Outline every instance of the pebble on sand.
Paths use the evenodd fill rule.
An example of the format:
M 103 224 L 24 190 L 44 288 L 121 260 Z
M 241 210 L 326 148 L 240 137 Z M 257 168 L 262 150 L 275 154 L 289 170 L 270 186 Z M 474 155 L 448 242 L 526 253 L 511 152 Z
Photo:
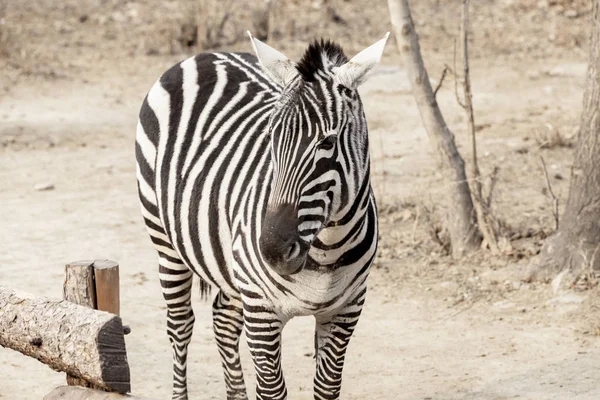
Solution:
M 37 191 L 47 191 L 54 190 L 55 188 L 54 184 L 50 183 L 39 183 L 35 185 L 34 188 Z

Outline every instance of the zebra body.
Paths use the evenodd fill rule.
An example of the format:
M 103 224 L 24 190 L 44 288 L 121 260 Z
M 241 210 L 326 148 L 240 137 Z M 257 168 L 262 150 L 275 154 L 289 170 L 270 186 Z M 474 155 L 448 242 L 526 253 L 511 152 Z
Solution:
M 187 346 L 191 338 L 194 320 L 190 299 L 193 272 L 199 275 L 202 293 L 207 295 L 209 286 L 219 288 L 213 303 L 213 325 L 224 369 L 228 399 L 247 399 L 238 351 L 239 337 L 244 329 L 257 373 L 257 399 L 284 399 L 288 397 L 281 369 L 281 330 L 290 317 L 313 314 L 318 322 L 315 337 L 317 368 L 315 379 L 315 399 L 338 399 L 344 354 L 366 296 L 366 279 L 377 247 L 377 222 L 375 201 L 370 187 L 366 125 L 356 85 L 380 57 L 385 39 L 364 69 L 343 71 L 345 58 L 337 46 L 322 42 L 311 47 L 300 65 L 293 64 L 273 49 L 252 38 L 259 59 L 244 53 L 205 53 L 181 62 L 165 73 L 153 86 L 142 105 L 136 138 L 137 177 L 142 211 L 148 231 L 158 253 L 161 284 L 167 304 L 167 329 L 174 355 L 173 399 L 187 399 Z M 332 79 L 331 70 L 340 69 L 338 79 Z

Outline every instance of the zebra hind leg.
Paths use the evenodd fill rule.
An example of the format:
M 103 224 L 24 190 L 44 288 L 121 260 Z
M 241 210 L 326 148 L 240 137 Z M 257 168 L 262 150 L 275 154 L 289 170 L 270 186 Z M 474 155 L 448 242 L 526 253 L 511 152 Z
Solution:
M 187 362 L 188 346 L 191 340 L 195 318 L 191 303 L 191 293 L 193 273 L 180 260 L 176 260 L 171 257 L 167 259 L 161 256 L 159 260 L 159 274 L 162 291 L 167 307 L 167 333 L 172 347 L 173 359 L 173 400 L 188 400 L 187 385 Z
M 245 386 L 239 351 L 239 342 L 243 328 L 243 307 L 240 299 L 229 297 L 220 291 L 215 298 L 213 305 L 213 327 L 223 367 L 227 394 L 227 400 L 248 400 Z

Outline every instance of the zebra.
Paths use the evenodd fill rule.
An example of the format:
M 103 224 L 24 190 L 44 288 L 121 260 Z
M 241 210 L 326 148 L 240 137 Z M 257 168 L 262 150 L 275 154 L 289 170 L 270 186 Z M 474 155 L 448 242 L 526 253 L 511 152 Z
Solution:
M 136 135 L 136 173 L 142 216 L 158 256 L 160 284 L 167 307 L 167 332 L 173 352 L 173 399 L 187 399 L 187 352 L 195 319 L 191 304 L 193 274 L 199 277 L 201 298 L 209 298 L 212 288 L 217 288 L 212 307 L 214 332 L 224 372 L 227 400 L 247 399 L 239 351 L 240 334 L 244 333 L 256 372 L 256 399 L 287 399 L 287 392 L 281 365 L 281 332 L 292 317 L 312 315 L 316 319 L 314 399 L 339 399 L 345 353 L 360 315 L 367 291 L 366 280 L 377 249 L 378 228 L 376 204 L 370 182 L 370 167 L 366 118 L 357 88 L 380 59 L 389 34 L 348 61 L 340 45 L 321 39 L 310 44 L 298 64 L 248 33 L 256 56 L 245 53 L 202 53 L 177 64 L 163 74 L 148 92 L 141 106 Z

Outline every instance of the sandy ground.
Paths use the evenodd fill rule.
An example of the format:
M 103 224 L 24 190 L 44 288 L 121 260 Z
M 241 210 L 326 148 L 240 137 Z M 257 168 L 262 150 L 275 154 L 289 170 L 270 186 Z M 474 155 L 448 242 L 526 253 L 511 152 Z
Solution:
M 495 166 L 500 167 L 492 205 L 502 222 L 511 247 L 503 256 L 481 254 L 455 262 L 427 235 L 434 216 L 443 208 L 445 188 L 402 68 L 398 66 L 396 49 L 390 45 L 383 64 L 361 90 L 370 128 L 374 186 L 381 209 L 381 249 L 371 276 L 367 304 L 347 355 L 342 399 L 490 399 L 600 399 L 600 307 L 598 286 L 555 290 L 552 284 L 521 282 L 522 273 L 534 259 L 544 236 L 552 232 L 553 218 L 539 159 L 544 157 L 554 191 L 565 204 L 573 152 L 568 146 L 542 146 L 543 138 L 558 131 L 570 143 L 577 129 L 586 67 L 585 52 L 543 51 L 544 56 L 477 57 L 472 64 L 481 169 L 486 177 Z M 0 284 L 51 297 L 61 298 L 65 263 L 81 259 L 108 258 L 121 263 L 122 318 L 133 330 L 126 338 L 134 394 L 157 399 L 169 399 L 171 380 L 170 348 L 164 328 L 166 312 L 159 289 L 155 256 L 140 218 L 137 201 L 133 147 L 137 111 L 144 94 L 164 69 L 184 56 L 180 55 L 137 56 L 135 66 L 123 58 L 117 62 L 102 61 L 62 77 L 33 73 L 15 80 L 0 102 Z M 222 372 L 210 321 L 210 306 L 195 298 L 197 321 L 191 348 L 189 375 L 191 399 L 224 399 Z M 38 399 L 65 381 L 64 375 L 10 350 L 0 349 L 0 399 Z M 291 321 L 284 333 L 284 369 L 291 399 L 312 399 L 312 319 L 302 318 Z M 465 119 L 455 100 L 450 79 L 439 92 L 439 102 L 463 152 L 467 156 Z M 451 61 L 447 52 L 427 55 L 432 81 L 439 77 L 443 64 Z M 242 344 L 248 390 L 253 393 L 253 374 L 248 352 Z M 37 191 L 35 185 L 52 183 L 54 190 Z
M 136 199 L 132 143 L 137 103 L 135 97 L 116 103 L 111 97 L 119 88 L 117 76 L 116 90 L 106 93 L 103 87 L 70 88 L 68 84 L 42 84 L 35 90 L 19 87 L 1 106 L 3 132 L 15 127 L 32 135 L 30 142 L 8 144 L 0 158 L 0 218 L 3 222 L 0 283 L 49 297 L 61 297 L 64 264 L 70 260 L 97 258 L 117 259 L 121 266 L 123 320 L 133 328 L 127 339 L 134 393 L 162 399 L 170 394 L 170 350 L 163 326 L 165 311 L 156 277 L 155 257 L 140 221 Z M 527 286 L 479 300 L 458 302 L 447 294 L 461 291 L 460 279 L 437 280 L 435 268 L 450 268 L 446 257 L 436 264 L 410 253 L 411 246 L 392 243 L 393 251 L 406 253 L 395 259 L 380 258 L 371 278 L 371 288 L 365 312 L 349 351 L 345 373 L 344 399 L 405 399 L 596 399 L 600 394 L 598 383 L 600 342 L 569 316 L 585 302 L 587 293 L 552 293 L 547 285 Z M 376 185 L 382 203 L 430 196 L 435 201 L 443 190 L 402 69 L 390 65 L 379 68 L 362 92 L 371 126 Z M 481 123 L 497 124 L 498 115 L 509 115 L 515 125 L 530 123 L 518 120 L 532 110 L 534 102 L 540 110 L 561 98 L 561 106 L 576 116 L 585 64 L 556 62 L 565 76 L 527 80 L 517 88 L 509 83 L 521 73 L 517 67 L 495 66 L 475 68 L 476 103 Z M 514 150 L 528 144 L 521 135 L 505 127 L 483 136 L 481 148 L 485 165 L 491 158 L 502 165 L 497 207 L 519 207 L 519 213 L 548 213 L 540 188 L 544 186 L 534 161 Z M 198 316 L 195 337 L 191 347 L 190 385 L 193 398 L 223 398 L 223 386 L 217 350 L 212 337 L 209 306 L 195 301 Z M 5 348 L 1 352 L 0 396 L 12 399 L 38 399 L 64 380 L 65 376 Z M 310 399 L 313 368 L 311 319 L 297 319 L 285 329 L 284 362 L 291 398 Z M 568 177 L 569 161 L 565 149 L 543 153 L 554 171 Z M 448 120 L 455 123 L 461 120 L 452 103 L 452 92 L 443 93 L 441 103 L 450 110 Z M 384 217 L 382 231 L 384 252 L 395 229 Z M 56 187 L 52 191 L 35 191 L 34 185 L 49 182 Z M 35 135 L 41 131 L 49 131 L 50 145 Z M 247 381 L 254 379 L 246 352 Z M 566 185 L 558 180 L 560 194 L 565 197 Z M 550 86 L 551 97 L 539 92 Z M 518 90 L 519 104 L 515 104 L 513 90 Z M 502 181 L 513 180 L 510 188 Z

